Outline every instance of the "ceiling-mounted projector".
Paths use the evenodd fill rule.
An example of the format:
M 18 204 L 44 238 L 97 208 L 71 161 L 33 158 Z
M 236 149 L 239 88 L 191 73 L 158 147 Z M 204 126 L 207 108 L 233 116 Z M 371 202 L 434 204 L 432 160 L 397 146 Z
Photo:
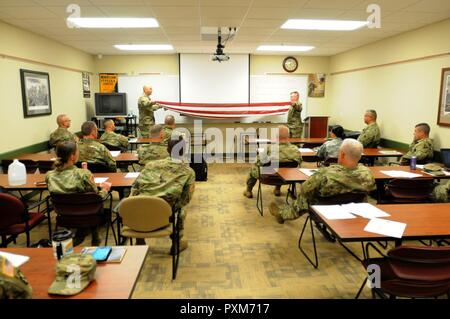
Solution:
M 212 56 L 211 54 L 211 60 L 214 61 L 218 61 L 219 63 L 223 61 L 227 61 L 231 58 L 228 55 L 223 52 L 223 49 L 226 47 L 222 44 L 221 29 L 219 26 L 218 31 L 218 42 L 217 46 L 216 51 Z M 230 27 L 230 35 L 229 33 L 227 40 L 226 38 L 226 42 L 235 35 L 233 34 L 232 36 L 231 31 L 232 30 Z M 234 28 L 234 32 L 236 32 L 236 28 Z

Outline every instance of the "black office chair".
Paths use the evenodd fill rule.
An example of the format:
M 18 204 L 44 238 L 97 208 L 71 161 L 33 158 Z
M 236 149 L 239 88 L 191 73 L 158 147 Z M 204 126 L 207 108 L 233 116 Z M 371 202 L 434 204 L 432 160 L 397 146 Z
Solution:
M 276 186 L 288 185 L 289 183 L 284 182 L 278 174 L 274 171 L 270 169 L 271 163 L 268 163 L 258 167 L 258 180 L 257 203 L 257 208 L 261 216 L 263 216 L 263 206 L 262 189 L 261 184 Z M 293 168 L 298 167 L 298 162 L 294 161 L 288 162 L 281 162 L 277 165 L 273 165 L 273 167 L 288 168 Z M 289 196 L 289 191 L 288 194 Z
M 333 157 L 329 157 L 322 161 L 318 161 L 317 164 L 318 167 L 327 167 L 331 165 L 332 164 L 336 164 L 338 161 L 338 159 Z
M 110 168 L 106 165 L 102 163 L 94 163 L 88 162 L 88 170 L 92 172 L 93 173 L 107 173 L 112 172 Z M 82 162 L 77 162 L 76 165 L 77 167 L 81 168 L 82 166 Z
M 301 232 L 298 243 L 298 248 L 306 258 L 313 266 L 314 268 L 318 268 L 318 258 L 315 239 L 313 225 L 313 221 L 315 222 L 319 230 L 324 234 L 325 238 L 330 239 L 330 234 L 326 230 L 325 226 L 321 225 L 321 223 L 316 213 L 310 209 L 309 211 Z M 328 197 L 323 197 L 318 200 L 314 205 L 338 205 L 350 203 L 359 203 L 367 201 L 367 193 L 344 193 Z M 311 258 L 306 254 L 301 245 L 302 240 L 308 221 L 309 221 L 311 233 L 315 261 L 313 262 Z
M 389 203 L 400 204 L 419 203 L 430 202 L 431 200 L 430 196 L 434 188 L 434 180 L 430 177 L 431 178 L 409 179 L 393 179 L 389 181 L 386 185 L 386 192 L 387 194 L 383 200 L 383 204 Z

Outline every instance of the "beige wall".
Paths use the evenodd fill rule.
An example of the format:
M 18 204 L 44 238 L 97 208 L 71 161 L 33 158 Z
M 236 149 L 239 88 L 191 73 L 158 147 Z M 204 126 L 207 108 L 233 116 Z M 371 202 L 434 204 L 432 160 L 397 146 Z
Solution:
M 95 56 L 96 71 L 99 73 L 125 73 L 129 75 L 136 75 L 140 73 L 161 73 L 165 75 L 178 75 L 179 71 L 178 62 L 178 54 L 169 54 L 167 55 L 128 55 L 104 56 L 100 59 Z
M 407 143 L 411 142 L 414 125 L 420 122 L 427 122 L 431 127 L 431 137 L 435 142 L 435 150 L 444 147 L 450 147 L 450 128 L 436 125 L 440 89 L 441 69 L 445 67 L 450 67 L 450 54 L 444 56 L 404 63 L 333 75 L 331 77 L 330 103 L 329 108 L 333 123 L 338 123 L 351 130 L 360 130 L 364 127 L 363 114 L 366 109 L 372 108 L 377 110 L 382 131 L 382 137 L 400 142 Z M 331 73 L 376 65 L 446 53 L 450 52 L 450 19 L 438 23 L 331 57 L 330 68 Z
M 83 98 L 81 72 L 75 70 L 94 72 L 94 59 L 90 55 L 46 38 L 4 23 L 0 22 L 0 93 L 1 98 L 0 118 L 0 126 L 2 130 L 2 136 L 0 146 L 0 154 L 6 152 L 42 142 L 47 141 L 50 133 L 56 126 L 56 116 L 61 113 L 67 113 L 72 119 L 72 131 L 79 131 L 82 122 L 86 120 L 86 111 L 93 100 Z M 49 73 L 52 105 L 52 115 L 27 118 L 24 118 L 23 114 L 20 72 L 21 68 Z

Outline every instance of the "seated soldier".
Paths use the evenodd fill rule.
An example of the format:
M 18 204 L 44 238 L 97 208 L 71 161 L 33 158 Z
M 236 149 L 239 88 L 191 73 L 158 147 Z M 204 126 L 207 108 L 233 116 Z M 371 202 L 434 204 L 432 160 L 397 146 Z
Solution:
M 450 202 L 450 180 L 441 184 L 436 186 L 433 191 L 432 196 L 434 201 L 437 202 L 445 203 Z
M 144 166 L 150 161 L 162 159 L 166 158 L 170 156 L 167 150 L 167 145 L 164 145 L 162 141 L 163 135 L 163 126 L 158 124 L 159 125 L 153 125 L 150 129 L 150 137 L 153 139 L 158 140 L 158 142 L 153 142 L 146 144 L 141 144 L 137 151 L 140 165 Z
M 279 157 L 275 158 L 268 153 L 269 157 L 262 160 L 261 159 L 261 163 L 269 162 L 273 161 L 278 163 L 287 162 L 297 162 L 299 166 L 302 161 L 301 154 L 298 147 L 288 142 L 289 134 L 289 130 L 287 126 L 282 125 L 278 127 L 278 156 Z M 258 179 L 258 171 L 260 167 L 257 162 L 251 169 L 246 183 L 247 185 L 246 189 L 243 193 L 245 197 L 249 198 L 253 198 L 252 190 Z M 276 196 L 280 196 L 281 190 L 281 186 L 275 186 L 274 193 Z
M 376 121 L 377 119 L 377 114 L 375 110 L 366 110 L 364 117 L 364 121 L 367 126 L 363 130 L 359 137 L 358 136 L 358 141 L 362 144 L 364 148 L 377 148 L 380 143 L 381 138 L 380 137 L 380 130 L 378 125 Z
M 102 164 L 108 167 L 110 172 L 117 172 L 117 167 L 116 162 L 113 158 L 109 150 L 102 144 L 97 141 L 98 131 L 97 127 L 95 123 L 91 121 L 87 121 L 82 124 L 81 130 L 83 137 L 78 143 L 79 153 L 79 162 L 95 163 Z
M 331 140 L 326 141 L 325 143 L 318 148 L 316 157 L 317 156 L 319 160 L 325 160 L 329 158 L 337 158 L 340 147 L 343 141 L 344 135 L 344 130 L 341 125 L 336 125 L 331 128 L 330 132 L 330 136 Z
M 84 193 L 94 192 L 105 198 L 111 187 L 111 183 L 103 182 L 100 186 L 102 191 L 99 191 L 94 181 L 94 178 L 90 170 L 77 168 L 74 164 L 78 161 L 79 151 L 75 142 L 70 141 L 66 141 L 59 144 L 56 149 L 56 153 L 58 157 L 55 163 L 55 169 L 46 173 L 46 182 L 49 192 L 57 194 Z M 86 229 L 84 228 L 78 228 L 74 240 L 74 247 L 82 243 L 87 234 Z M 100 240 L 96 226 L 91 229 L 92 237 L 92 246 L 100 246 Z
M 353 192 L 358 193 L 368 193 L 376 189 L 375 180 L 369 168 L 359 163 L 363 150 L 362 144 L 356 140 L 352 139 L 345 139 L 340 148 L 338 156 L 338 164 L 334 164 L 328 167 L 321 168 L 301 185 L 300 192 L 296 201 L 279 209 L 275 203 L 271 203 L 270 208 L 270 212 L 281 225 L 286 220 L 291 220 L 296 219 L 309 210 L 310 205 L 314 205 L 320 197 L 328 197 L 340 194 Z
M 168 145 L 168 141 L 170 140 L 174 130 L 176 126 L 175 123 L 175 119 L 173 115 L 167 115 L 165 118 L 165 124 L 163 130 L 163 141 L 162 143 L 167 146 Z
M 182 209 L 179 214 L 180 222 L 180 251 L 187 249 L 187 242 L 181 238 L 183 237 L 184 222 L 186 214 L 183 207 L 189 203 L 193 195 L 195 182 L 195 174 L 188 164 L 183 162 L 183 156 L 185 145 L 185 141 L 180 137 L 179 141 L 170 140 L 167 149 L 170 157 L 158 160 L 148 162 L 138 177 L 133 184 L 131 189 L 130 196 L 146 195 L 151 196 L 156 196 L 161 198 L 168 202 L 173 207 Z M 137 239 L 137 244 L 145 244 L 145 239 Z M 171 254 L 175 253 L 171 247 Z
M 118 134 L 114 132 L 115 128 L 115 124 L 113 120 L 109 119 L 104 122 L 104 127 L 105 131 L 102 135 L 99 141 L 103 144 L 117 147 L 121 148 L 122 151 L 126 151 L 128 148 L 128 138 L 120 134 Z
M 56 147 L 57 144 L 64 141 L 71 141 L 78 142 L 78 137 L 74 134 L 68 131 L 68 127 L 69 128 L 71 124 L 71 120 L 68 116 L 64 114 L 61 114 L 57 116 L 57 121 L 58 127 L 55 131 L 51 133 L 49 143 L 51 147 Z
M 432 161 L 434 156 L 433 145 L 433 141 L 429 137 L 430 130 L 430 126 L 426 123 L 420 123 L 415 126 L 414 133 L 414 137 L 413 142 L 409 145 L 409 150 L 400 160 L 400 165 L 409 165 L 410 159 L 414 156 L 416 156 L 416 160 L 418 164 L 424 164 Z

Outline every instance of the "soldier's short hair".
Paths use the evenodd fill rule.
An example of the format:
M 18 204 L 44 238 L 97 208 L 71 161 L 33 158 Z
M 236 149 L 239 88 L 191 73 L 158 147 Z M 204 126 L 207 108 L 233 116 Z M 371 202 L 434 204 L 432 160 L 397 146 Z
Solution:
M 289 136 L 289 128 L 287 126 L 283 125 L 279 125 L 278 127 L 278 131 L 279 137 L 288 138 Z M 284 134 L 280 133 L 283 132 L 284 132 Z
M 87 136 L 91 134 L 97 127 L 96 123 L 92 121 L 87 121 L 83 123 L 81 127 L 81 132 L 83 136 Z
M 289 95 L 296 94 L 298 97 L 300 95 L 298 91 L 293 91 L 289 93 L 291 94 Z
M 56 121 L 59 127 L 61 125 L 64 118 L 65 116 L 66 118 L 66 114 L 61 114 L 57 116 Z
M 376 110 L 370 109 L 365 111 L 367 112 L 365 113 L 369 113 L 374 120 L 378 119 L 377 118 L 377 114 Z
M 105 129 L 110 126 L 110 125 L 114 123 L 115 122 L 111 119 L 107 119 L 109 120 L 104 121 L 103 125 Z
M 186 147 L 186 143 L 183 138 L 184 137 L 180 135 L 177 139 L 171 139 L 168 141 L 168 145 L 167 150 L 168 152 L 172 158 L 179 158 L 183 156 L 185 147 Z
M 415 127 L 422 131 L 423 132 L 428 136 L 430 132 L 430 126 L 426 123 L 420 123 L 415 126 Z
M 160 136 L 160 134 L 163 128 L 163 125 L 159 124 L 158 124 L 151 126 L 150 131 L 150 135 L 151 137 L 155 137 L 155 138 Z
M 173 125 L 175 123 L 175 119 L 173 115 L 166 115 L 165 120 L 165 124 L 168 125 Z
M 357 162 L 360 160 L 363 152 L 363 145 L 358 141 L 354 139 L 348 138 L 346 139 L 345 139 L 341 145 L 340 150 L 341 151 L 349 158 Z

